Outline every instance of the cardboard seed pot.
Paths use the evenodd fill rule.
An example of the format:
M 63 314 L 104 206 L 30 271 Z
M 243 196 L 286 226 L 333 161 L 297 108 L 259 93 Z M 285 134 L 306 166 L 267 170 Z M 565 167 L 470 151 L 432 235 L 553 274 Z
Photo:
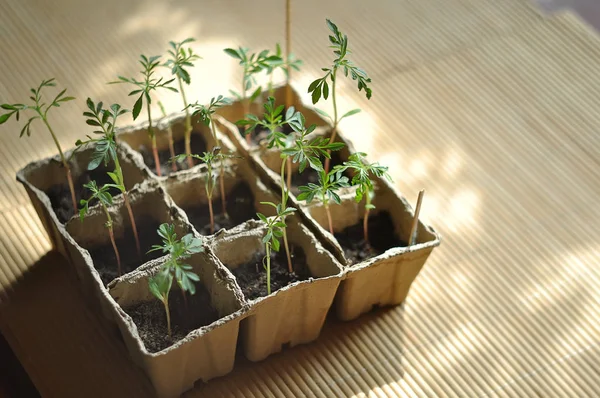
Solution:
M 260 361 L 275 352 L 279 352 L 284 344 L 292 346 L 313 341 L 318 338 L 328 311 L 332 303 L 341 279 L 341 266 L 304 225 L 300 224 L 296 216 L 289 216 L 286 220 L 290 245 L 302 248 L 306 257 L 306 262 L 310 276 L 307 280 L 295 282 L 274 292 L 267 296 L 252 300 L 244 299 L 250 307 L 248 316 L 242 321 L 240 335 L 246 357 L 252 361 Z M 252 260 L 255 253 L 266 253 L 262 242 L 266 229 L 261 222 L 251 221 L 239 227 L 225 232 L 211 241 L 210 245 L 216 256 L 228 269 L 232 270 Z M 266 272 L 261 267 L 258 272 Z
M 201 380 L 205 382 L 213 378 L 227 374 L 233 369 L 240 320 L 244 315 L 242 295 L 231 278 L 209 251 L 190 256 L 186 261 L 200 278 L 199 284 L 208 291 L 211 306 L 217 311 L 218 319 L 208 325 L 190 331 L 185 337 L 169 347 L 154 353 L 147 350 L 140 336 L 138 327 L 127 312 L 128 308 L 138 303 L 157 300 L 148 290 L 148 278 L 156 274 L 165 258 L 154 260 L 145 267 L 116 280 L 110 285 L 111 307 L 127 348 L 135 363 L 145 371 L 152 383 L 159 397 L 175 397 L 194 387 L 194 383 Z M 175 282 L 171 288 L 179 290 Z

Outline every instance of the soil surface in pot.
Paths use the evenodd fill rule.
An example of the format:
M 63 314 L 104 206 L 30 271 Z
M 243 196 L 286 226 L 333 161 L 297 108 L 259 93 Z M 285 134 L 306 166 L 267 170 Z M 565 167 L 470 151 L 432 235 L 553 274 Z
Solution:
M 66 182 L 64 185 L 57 184 L 52 186 L 45 192 L 50 199 L 51 205 L 57 216 L 58 220 L 62 223 L 66 223 L 75 213 L 73 208 L 70 190 Z M 87 171 L 78 177 L 74 179 L 74 187 L 78 206 L 81 199 L 87 199 L 91 196 L 91 192 L 82 186 L 93 180 L 97 182 L 98 186 L 113 182 L 107 174 L 107 171 L 113 171 L 101 166 L 94 170 Z M 119 195 L 120 191 L 111 187 L 110 192 L 113 197 Z M 98 200 L 94 200 L 89 203 L 91 208 Z
M 257 219 L 253 193 L 249 186 L 244 182 L 240 182 L 234 186 L 232 190 L 227 193 L 226 202 L 227 216 L 223 215 L 221 197 L 213 197 L 213 210 L 215 221 L 215 232 L 223 228 L 229 229 L 251 219 Z M 208 203 L 200 206 L 190 207 L 183 207 L 190 221 L 199 232 L 203 235 L 210 235 L 210 216 Z M 216 193 L 220 189 L 217 180 Z
M 271 293 L 272 293 L 294 282 L 306 280 L 311 276 L 307 267 L 305 254 L 302 248 L 298 247 L 292 247 L 292 263 L 295 271 L 291 273 L 288 270 L 288 265 L 285 250 L 282 243 L 280 251 L 275 253 L 271 252 Z M 261 297 L 267 296 L 267 276 L 265 268 L 263 266 L 263 254 L 255 253 L 251 261 L 238 267 L 232 271 L 238 282 L 246 299 L 251 300 Z
M 394 247 L 403 247 L 408 246 L 406 242 L 399 239 L 394 230 L 393 222 L 388 212 L 383 212 L 370 215 L 368 220 L 369 238 L 369 245 L 364 239 L 363 224 L 361 223 L 345 228 L 341 233 L 335 233 L 335 237 L 342 248 L 346 258 L 351 264 L 355 264 L 381 254 L 387 250 Z
M 169 161 L 171 158 L 171 154 L 168 147 L 158 152 L 162 176 L 166 176 L 173 172 L 172 165 Z M 196 133 L 192 133 L 190 142 L 192 154 L 202 155 L 207 149 L 206 143 L 202 136 Z M 138 149 L 143 158 L 144 162 L 153 173 L 156 173 L 154 158 L 151 146 L 150 148 L 143 146 Z M 176 155 L 185 153 L 185 141 L 183 138 L 174 142 L 174 151 Z M 181 162 L 176 163 L 178 171 L 188 169 L 188 163 L 187 159 Z M 193 159 L 195 165 L 199 163 L 199 160 Z
M 121 266 L 123 274 L 132 271 L 146 262 L 159 257 L 163 255 L 162 251 L 155 251 L 147 253 L 154 244 L 161 244 L 161 239 L 156 232 L 160 224 L 156 221 L 138 217 L 136 221 L 142 256 L 141 260 L 137 253 L 134 236 L 131 228 L 127 228 L 122 238 L 116 240 L 116 244 L 121 260 Z M 96 269 L 100 275 L 101 279 L 105 286 L 111 281 L 119 276 L 116 258 L 112 245 L 108 237 L 108 231 L 105 229 L 97 233 L 107 233 L 107 240 L 106 245 L 92 248 L 88 250 L 92 258 Z M 129 219 L 127 215 L 127 223 Z
M 307 167 L 302 173 L 294 172 L 292 175 L 292 181 L 291 192 L 296 196 L 300 193 L 299 188 L 301 186 L 305 186 L 310 183 L 317 184 L 319 183 L 319 176 L 317 171 L 307 166 Z M 339 151 L 334 151 L 331 153 L 330 170 L 335 166 L 343 164 Z M 351 175 L 344 171 L 344 175 L 351 179 Z M 322 159 L 324 165 L 324 159 Z
M 217 311 L 212 307 L 209 293 L 203 285 L 197 283 L 195 295 L 186 294 L 187 307 L 182 297 L 182 292 L 174 283 L 169 296 L 169 304 L 171 321 L 172 337 L 168 336 L 165 308 L 161 301 L 155 300 L 139 303 L 124 309 L 132 318 L 137 327 L 139 335 L 148 351 L 154 353 L 162 350 L 182 339 L 191 331 L 210 324 L 219 318 Z

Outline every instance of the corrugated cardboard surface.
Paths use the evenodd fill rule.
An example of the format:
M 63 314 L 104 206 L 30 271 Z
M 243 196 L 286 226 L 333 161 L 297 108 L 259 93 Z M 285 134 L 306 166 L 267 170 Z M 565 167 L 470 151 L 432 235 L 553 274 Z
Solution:
M 347 324 L 329 320 L 322 336 L 315 344 L 294 348 L 255 365 L 241 361 L 232 374 L 199 387 L 186 396 L 519 396 L 600 396 L 599 298 L 600 184 L 600 98 L 599 37 L 570 12 L 545 18 L 525 0 L 320 1 L 293 1 L 293 51 L 306 62 L 302 72 L 294 75 L 295 83 L 304 88 L 330 60 L 324 17 L 332 18 L 349 36 L 354 60 L 373 77 L 373 99 L 368 103 L 347 80 L 341 84 L 339 104 L 343 109 L 359 106 L 365 111 L 343 123 L 342 131 L 359 148 L 390 167 L 397 186 L 413 203 L 420 188 L 426 189 L 422 216 L 445 236 L 442 246 L 434 251 L 403 306 L 379 311 Z M 85 97 L 132 106 L 126 86 L 106 86 L 117 74 L 132 75 L 139 69 L 135 60 L 141 52 L 151 55 L 165 51 L 168 40 L 196 36 L 195 49 L 205 58 L 193 72 L 188 98 L 204 101 L 240 83 L 240 69 L 221 52 L 224 47 L 243 45 L 259 50 L 283 41 L 284 1 L 139 1 L 9 1 L 0 2 L 0 101 L 21 102 L 42 78 L 54 77 L 80 100 L 55 110 L 51 120 L 66 148 L 88 130 L 81 115 Z M 50 247 L 23 189 L 14 180 L 15 171 L 29 161 L 56 153 L 48 134 L 37 125 L 32 139 L 19 139 L 16 124 L 0 126 L 0 285 L 10 291 L 0 313 L 2 332 L 43 396 L 149 396 L 150 383 L 126 356 L 123 345 L 85 307 L 60 258 L 52 254 L 35 264 Z M 162 97 L 171 112 L 181 108 L 177 95 Z

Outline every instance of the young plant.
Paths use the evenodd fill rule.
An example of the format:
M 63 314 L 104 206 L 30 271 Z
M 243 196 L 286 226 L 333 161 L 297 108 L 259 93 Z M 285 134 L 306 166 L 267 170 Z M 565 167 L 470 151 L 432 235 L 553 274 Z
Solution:
M 20 132 L 20 138 L 26 133 L 28 137 L 32 134 L 30 128 L 33 121 L 40 119 L 44 124 L 48 130 L 59 152 L 60 159 L 65 171 L 70 192 L 74 212 L 77 212 L 77 201 L 70 167 L 56 136 L 48 121 L 48 113 L 51 108 L 56 107 L 60 107 L 61 104 L 76 99 L 73 97 L 65 96 L 66 90 L 65 88 L 54 98 L 50 104 L 43 102 L 42 95 L 42 89 L 46 87 L 56 87 L 55 79 L 53 78 L 47 80 L 43 80 L 36 89 L 32 88 L 30 90 L 33 95 L 29 97 L 32 103 L 28 105 L 18 103 L 14 104 L 0 104 L 0 108 L 8 111 L 0 116 L 0 125 L 9 120 L 11 116 L 15 115 L 16 120 L 19 121 L 21 112 L 27 110 L 33 111 L 34 116 L 30 117 Z
M 180 42 L 169 41 L 170 48 L 168 52 L 170 58 L 165 62 L 164 66 L 170 68 L 172 75 L 176 77 L 180 93 L 183 101 L 184 109 L 186 114 L 185 121 L 184 141 L 185 143 L 185 155 L 191 155 L 191 139 L 192 127 L 191 118 L 188 107 L 188 102 L 185 93 L 183 83 L 190 85 L 191 80 L 189 72 L 186 68 L 193 67 L 193 62 L 202 58 L 194 53 L 191 48 L 184 48 L 184 45 L 196 41 L 192 38 L 188 38 Z M 188 165 L 190 168 L 194 166 L 193 159 L 188 157 Z
M 109 84 L 129 83 L 137 88 L 128 94 L 130 96 L 140 95 L 133 106 L 132 112 L 134 121 L 138 117 L 145 101 L 147 110 L 148 122 L 148 134 L 151 140 L 152 150 L 154 158 L 156 174 L 161 177 L 160 162 L 156 145 L 156 138 L 152 123 L 151 108 L 152 99 L 150 94 L 160 88 L 171 90 L 174 92 L 179 92 L 174 88 L 169 86 L 175 79 L 164 81 L 162 77 L 158 78 L 154 77 L 156 69 L 160 64 L 160 56 L 147 57 L 141 54 L 139 61 L 143 68 L 141 72 L 143 79 L 139 81 L 134 78 L 127 78 L 122 76 L 118 76 L 119 81 L 110 82 Z
M 149 252 L 156 251 L 160 251 L 171 254 L 169 258 L 162 266 L 161 273 L 170 274 L 174 277 L 181 291 L 185 306 L 187 307 L 187 301 L 186 292 L 194 296 L 196 289 L 194 283 L 200 281 L 199 276 L 192 271 L 191 265 L 183 263 L 183 260 L 187 259 L 193 254 L 203 252 L 202 240 L 194 237 L 191 233 L 187 234 L 178 241 L 174 225 L 165 223 L 160 225 L 157 231 L 158 235 L 162 238 L 162 245 L 153 245 Z
M 217 97 L 212 97 L 208 106 L 200 105 L 198 103 L 191 105 L 194 109 L 192 116 L 197 117 L 208 127 L 210 128 L 214 140 L 217 146 L 221 147 L 220 139 L 218 138 L 214 121 L 214 115 L 217 109 L 230 104 L 233 101 L 220 95 Z M 226 201 L 224 181 L 224 162 L 220 162 L 220 171 L 219 175 L 221 195 L 222 209 L 223 214 L 226 214 Z
M 194 154 L 190 155 L 181 154 L 172 159 L 172 161 L 181 161 L 190 156 L 206 164 L 207 168 L 205 183 L 205 188 L 208 200 L 210 219 L 210 233 L 214 234 L 214 214 L 213 210 L 212 199 L 216 182 L 216 176 L 214 173 L 214 167 L 216 162 L 222 162 L 227 158 L 232 158 L 236 155 L 229 155 L 221 153 L 221 147 L 215 146 L 211 152 L 204 152 L 203 155 Z
M 116 257 L 118 269 L 118 275 L 121 276 L 122 274 L 121 262 L 119 252 L 117 248 L 113 230 L 113 221 L 108 210 L 108 206 L 112 205 L 113 199 L 109 191 L 109 186 L 105 185 L 101 187 L 98 187 L 95 180 L 83 185 L 92 192 L 92 196 L 87 200 L 82 199 L 80 203 L 82 207 L 79 212 L 80 219 L 83 223 L 84 218 L 88 211 L 89 206 L 89 202 L 95 199 L 99 202 L 107 218 L 105 225 L 108 230 L 112 246 Z
M 172 126 L 169 124 L 167 128 L 169 145 L 170 157 L 172 158 L 176 156 L 174 148 L 173 134 L 172 130 Z M 158 101 L 159 108 L 161 109 L 161 113 L 163 118 L 166 118 L 167 114 L 164 106 L 161 101 Z M 177 167 L 176 163 L 172 163 L 172 170 L 173 172 L 177 172 Z
M 286 208 L 291 179 L 286 180 L 286 165 L 288 165 L 288 178 L 291 174 L 291 162 L 299 162 L 299 173 L 303 172 L 309 163 L 316 171 L 323 169 L 319 156 L 330 156 L 327 150 L 337 150 L 343 147 L 343 143 L 330 143 L 328 138 L 318 137 L 309 142 L 306 137 L 316 128 L 315 124 L 305 129 L 305 117 L 299 112 L 295 111 L 294 107 L 289 107 L 286 111 L 284 120 L 283 115 L 283 105 L 276 106 L 274 97 L 269 97 L 264 106 L 265 112 L 264 117 L 261 121 L 255 115 L 247 115 L 248 119 L 240 121 L 237 123 L 246 127 L 249 133 L 259 126 L 268 129 L 267 148 L 278 148 L 281 152 L 282 161 L 280 175 L 280 181 L 282 201 L 282 206 Z M 283 239 L 288 261 L 288 269 L 292 272 L 291 256 L 288 243 L 286 230 L 283 228 Z M 289 125 L 294 132 L 290 139 L 281 130 L 284 125 Z
M 202 240 L 194 237 L 191 233 L 186 235 L 178 241 L 174 226 L 166 223 L 160 225 L 157 232 L 163 241 L 162 245 L 154 245 L 150 251 L 156 251 L 160 250 L 164 253 L 169 253 L 170 257 L 163 265 L 158 274 L 149 279 L 149 289 L 152 294 L 163 303 L 167 321 L 168 338 L 172 337 L 169 303 L 169 295 L 172 285 L 173 279 L 175 278 L 182 294 L 184 304 L 187 310 L 187 301 L 186 292 L 192 295 L 195 294 L 196 290 L 194 283 L 200 280 L 199 276 L 193 272 L 191 266 L 182 262 L 193 254 L 203 252 Z
M 261 242 L 265 245 L 265 256 L 263 259 L 263 265 L 266 271 L 267 277 L 267 295 L 271 294 L 270 272 L 271 268 L 271 250 L 278 252 L 280 248 L 280 244 L 279 239 L 285 235 L 286 227 L 285 218 L 295 212 L 296 208 L 282 206 L 282 204 L 275 204 L 271 202 L 261 202 L 261 204 L 273 207 L 276 211 L 276 216 L 267 218 L 263 213 L 257 213 L 258 218 L 265 223 L 267 230 Z M 293 272 L 293 268 L 289 272 Z
M 363 221 L 363 231 L 366 244 L 369 245 L 368 220 L 369 212 L 376 207 L 371 203 L 374 192 L 374 185 L 369 176 L 372 174 L 378 177 L 384 177 L 391 182 L 391 176 L 387 173 L 388 167 L 379 165 L 378 163 L 369 164 L 366 160 L 366 153 L 358 152 L 351 155 L 348 161 L 341 165 L 334 168 L 334 172 L 342 172 L 349 169 L 354 173 L 351 183 L 357 186 L 355 197 L 356 203 L 360 203 L 364 196 L 365 200 L 365 213 Z
M 241 101 L 243 108 L 243 115 L 250 113 L 250 105 L 260 94 L 262 89 L 259 85 L 249 97 L 248 93 L 253 87 L 257 85 L 256 75 L 272 66 L 281 62 L 281 58 L 275 55 L 269 55 L 269 50 L 264 50 L 257 54 L 255 53 L 249 54 L 249 49 L 240 47 L 237 49 L 228 48 L 224 49 L 225 53 L 238 60 L 243 69 L 242 82 L 242 89 L 239 93 L 230 89 L 231 94 Z M 251 136 L 247 134 L 246 139 L 249 145 L 251 142 Z
M 277 42 L 276 47 L 275 56 L 280 58 L 278 59 L 280 60 L 272 62 L 266 69 L 266 72 L 269 77 L 268 90 L 268 96 L 274 96 L 274 90 L 273 79 L 275 70 L 280 69 L 282 70 L 287 79 L 292 69 L 299 71 L 301 66 L 303 62 L 300 60 L 295 58 L 294 54 L 287 54 L 284 58 L 281 48 Z M 287 91 L 289 88 L 289 80 L 286 79 L 288 86 L 286 89 L 286 109 L 291 106 L 291 96 L 288 100 Z
M 322 202 L 328 218 L 329 231 L 332 235 L 334 234 L 332 218 L 329 207 L 330 201 L 332 201 L 337 204 L 341 204 L 341 199 L 337 192 L 340 189 L 349 186 L 349 179 L 343 175 L 343 171 L 335 169 L 328 173 L 323 170 L 319 170 L 319 184 L 310 183 L 306 186 L 299 187 L 300 193 L 298 196 L 298 200 L 306 200 L 307 204 L 309 204 L 316 198 Z
M 112 104 L 109 109 L 104 109 L 102 101 L 96 104 L 89 97 L 86 102 L 88 110 L 82 114 L 87 118 L 86 123 L 91 126 L 101 128 L 92 132 L 100 138 L 93 138 L 88 135 L 86 141 L 77 140 L 76 144 L 77 150 L 90 145 L 94 145 L 94 151 L 88 165 L 88 170 L 95 170 L 102 162 L 106 166 L 112 161 L 115 167 L 114 172 L 107 173 L 112 180 L 114 184 L 106 184 L 103 188 L 115 188 L 123 194 L 125 204 L 130 220 L 135 240 L 138 257 L 142 256 L 137 228 L 127 191 L 125 187 L 122 169 L 120 163 L 116 150 L 117 146 L 115 132 L 117 118 L 130 111 L 122 108 L 119 104 Z
M 357 81 L 359 91 L 364 89 L 367 99 L 371 99 L 372 91 L 368 84 L 372 82 L 364 70 L 354 65 L 351 61 L 347 59 L 347 55 L 351 53 L 348 47 L 348 39 L 346 35 L 341 32 L 333 22 L 327 19 L 326 22 L 329 29 L 333 34 L 328 36 L 335 56 L 333 64 L 330 68 L 322 68 L 322 71 L 326 72 L 324 76 L 315 80 L 309 85 L 308 92 L 312 94 L 312 101 L 314 105 L 323 97 L 326 101 L 329 96 L 329 88 L 328 77 L 333 85 L 331 90 L 334 116 L 332 117 L 322 110 L 316 110 L 322 115 L 328 118 L 332 123 L 331 142 L 335 141 L 338 125 L 342 119 L 360 112 L 360 109 L 353 109 L 338 118 L 338 111 L 336 97 L 336 92 L 337 72 L 341 69 L 347 78 L 349 73 L 353 81 Z M 325 165 L 325 171 L 329 172 L 329 159 L 327 159 Z

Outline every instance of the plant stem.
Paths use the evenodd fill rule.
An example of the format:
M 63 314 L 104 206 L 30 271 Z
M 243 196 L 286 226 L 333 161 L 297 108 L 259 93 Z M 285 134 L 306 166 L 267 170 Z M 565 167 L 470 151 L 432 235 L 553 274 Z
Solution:
M 195 165 L 192 157 L 190 157 L 191 153 L 191 137 L 192 129 L 191 118 L 188 107 L 188 103 L 186 97 L 182 80 L 178 75 L 177 79 L 180 90 L 186 115 L 185 120 L 185 129 L 184 133 L 185 149 L 185 154 L 189 156 L 187 156 L 188 167 L 191 168 Z
M 333 224 L 331 215 L 329 207 L 330 206 L 326 203 L 324 203 L 324 207 L 326 212 L 327 217 L 329 226 L 329 231 L 333 237 L 334 234 L 333 225 Z
M 213 234 L 214 232 L 214 218 L 212 200 L 212 194 L 209 198 L 208 205 L 209 203 L 210 222 L 210 233 Z
M 291 189 L 292 177 L 292 161 L 291 157 L 287 157 L 287 161 L 286 159 L 287 165 L 287 179 L 286 183 L 288 191 Z
M 114 234 L 112 226 L 112 219 L 108 211 L 107 207 L 103 204 L 102 203 L 102 207 L 104 211 L 107 218 L 107 223 L 106 223 L 108 231 L 109 231 L 109 237 L 111 241 L 112 246 L 115 253 L 118 267 L 118 275 L 121 276 L 122 274 L 121 264 L 119 252 L 117 248 L 114 236 Z
M 224 175 L 224 163 L 223 158 L 220 163 L 220 172 L 219 176 L 220 184 L 221 199 L 222 209 L 222 214 L 227 217 L 226 198 L 225 192 Z M 222 149 L 221 143 L 217 136 L 215 127 L 214 120 L 211 115 L 210 121 L 213 138 L 217 146 L 220 146 Z
M 49 131 L 58 150 L 66 175 L 71 196 L 73 207 L 74 212 L 77 212 L 77 203 L 71 171 L 70 167 L 68 164 L 56 136 L 54 132 L 50 126 L 45 116 L 39 113 L 44 123 Z
M 149 124 L 148 129 L 148 134 L 150 135 L 151 139 L 152 150 L 155 163 L 155 169 L 157 176 L 161 176 L 160 162 L 157 149 L 156 142 L 156 138 L 153 130 L 151 114 L 151 106 L 149 102 L 147 102 L 147 111 Z
M 287 198 L 288 194 L 285 188 L 285 167 L 287 162 L 282 160 L 281 173 L 280 179 L 282 202 L 282 210 L 285 210 L 287 207 Z M 287 236 L 287 227 L 282 228 L 283 236 L 284 248 L 285 248 L 288 265 L 288 271 L 293 274 L 293 269 L 290 251 L 289 248 Z M 282 217 L 282 222 L 285 222 L 285 217 Z
M 139 239 L 137 228 L 135 220 L 127 192 L 123 192 L 125 205 L 127 209 L 129 216 L 132 229 L 134 235 L 137 253 L 140 260 L 142 259 L 142 254 Z
M 167 296 L 164 298 L 163 303 L 165 310 L 167 322 L 168 336 L 170 338 L 172 337 L 171 328 L 171 323 L 169 306 L 168 301 L 168 293 L 167 291 Z
M 332 100 L 334 111 L 334 122 L 330 139 L 330 143 L 335 142 L 337 132 L 338 122 L 338 116 L 336 96 L 336 81 L 337 83 L 336 74 L 337 68 L 334 68 L 332 75 Z M 330 168 L 330 159 L 328 156 L 325 160 L 325 164 L 324 167 L 325 173 L 328 173 Z M 326 152 L 331 156 L 331 149 Z
M 286 31 L 285 35 L 286 45 L 286 62 L 290 61 L 291 47 L 291 0 L 286 0 L 286 19 L 285 23 Z M 287 70 L 287 78 L 285 92 L 285 98 L 286 110 L 292 105 L 292 100 L 291 85 L 290 87 L 292 68 L 288 62 Z
M 267 277 L 267 292 L 269 296 L 271 293 L 271 280 L 270 282 L 271 270 L 270 268 L 271 264 L 271 260 L 270 256 L 271 252 L 271 247 L 270 243 L 265 244 L 266 251 L 266 255 L 267 265 L 266 269 Z
M 364 239 L 368 247 L 370 247 L 370 244 L 368 230 L 368 221 L 371 203 L 370 192 L 366 192 L 366 200 L 365 213 L 363 221 L 363 225 Z

